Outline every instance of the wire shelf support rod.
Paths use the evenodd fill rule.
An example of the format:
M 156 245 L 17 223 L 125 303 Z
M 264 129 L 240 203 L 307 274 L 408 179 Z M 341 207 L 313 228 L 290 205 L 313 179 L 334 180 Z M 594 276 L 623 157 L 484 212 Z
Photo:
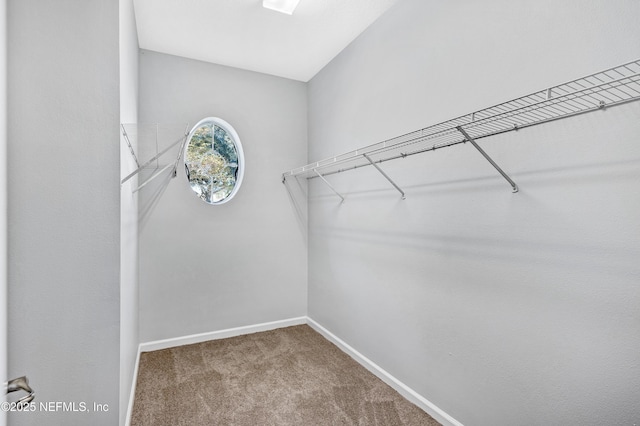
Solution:
M 337 196 L 341 198 L 341 204 L 345 200 L 344 196 L 339 193 L 317 170 L 314 170 L 318 177 L 320 177 L 324 182 Z
M 512 187 L 512 192 L 516 194 L 519 190 L 517 185 L 493 160 L 477 143 L 460 125 L 455 128 L 464 136 L 466 140 L 470 142 L 484 157 L 507 181 Z
M 363 154 L 364 158 L 366 158 L 370 164 L 376 168 L 395 188 L 396 190 L 400 192 L 402 200 L 406 200 L 406 196 L 403 190 L 372 160 L 367 154 Z

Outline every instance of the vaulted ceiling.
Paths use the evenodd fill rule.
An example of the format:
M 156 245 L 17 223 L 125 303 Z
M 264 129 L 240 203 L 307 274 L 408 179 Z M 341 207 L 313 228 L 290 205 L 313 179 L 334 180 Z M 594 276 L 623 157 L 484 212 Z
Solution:
M 134 0 L 140 48 L 269 74 L 306 82 L 310 79 L 362 32 L 399 0 L 301 0 L 293 15 L 287 15 L 262 7 L 262 0 Z

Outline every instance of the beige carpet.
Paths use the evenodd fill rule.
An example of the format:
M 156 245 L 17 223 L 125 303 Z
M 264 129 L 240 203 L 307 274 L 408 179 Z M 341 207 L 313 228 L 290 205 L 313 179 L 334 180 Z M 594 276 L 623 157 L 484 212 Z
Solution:
M 275 330 L 141 354 L 132 418 L 133 426 L 148 425 L 236 425 L 241 426 L 278 425 L 439 425 L 436 421 L 416 406 L 412 404 L 307 325 L 302 325 Z

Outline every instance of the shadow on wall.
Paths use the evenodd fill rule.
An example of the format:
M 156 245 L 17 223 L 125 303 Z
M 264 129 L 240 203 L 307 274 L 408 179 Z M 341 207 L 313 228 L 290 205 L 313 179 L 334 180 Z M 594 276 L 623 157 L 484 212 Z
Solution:
M 139 205 L 139 225 L 141 228 L 145 225 L 161 198 L 163 194 L 174 177 L 172 168 L 169 168 L 162 173 L 155 181 L 140 190 Z
M 138 195 L 139 211 L 139 223 L 141 227 L 145 225 L 174 176 L 173 169 L 175 165 L 178 174 L 183 170 L 183 162 L 181 158 L 186 136 L 189 130 L 189 123 L 135 123 L 125 125 L 127 136 L 137 148 L 139 161 L 142 166 L 136 178 L 135 189 L 131 189 Z
M 508 185 L 497 176 L 484 176 L 478 179 L 461 179 L 421 184 L 407 185 L 407 199 L 401 202 L 393 188 L 347 192 L 344 204 L 332 194 L 325 193 L 309 198 L 311 203 L 328 214 L 309 229 L 311 238 L 341 241 L 380 247 L 393 247 L 402 251 L 456 257 L 472 261 L 513 263 L 524 266 L 541 265 L 561 271 L 580 270 L 601 271 L 604 275 L 626 278 L 631 274 L 640 274 L 640 253 L 634 241 L 634 229 L 621 229 L 616 223 L 616 215 L 627 221 L 640 201 L 636 192 L 640 157 L 626 160 L 581 164 L 566 167 L 531 170 L 512 175 L 522 191 L 512 195 Z M 599 223 L 590 222 L 588 211 L 593 209 L 610 219 Z M 615 234 L 621 238 L 609 238 Z
M 541 264 L 561 270 L 578 270 L 586 268 L 603 271 L 608 275 L 619 275 L 626 278 L 631 274 L 640 274 L 640 267 L 636 261 L 640 253 L 629 251 L 625 246 L 603 246 L 596 243 L 589 245 L 580 243 L 572 244 L 561 241 L 544 240 L 534 241 L 527 239 L 496 237 L 463 237 L 445 234 L 389 231 L 378 229 L 363 229 L 331 228 L 326 227 L 317 229 L 311 233 L 318 237 L 387 247 L 394 246 L 401 249 L 418 251 L 424 254 L 430 252 L 438 256 L 464 258 L 478 262 L 489 261 L 493 262 L 516 263 L 529 267 L 536 264 Z
M 289 177 L 283 181 L 290 199 L 291 206 L 293 207 L 301 234 L 304 236 L 305 244 L 307 243 L 308 207 L 307 208 L 308 186 L 305 178 L 304 182 L 302 182 L 296 177 Z
M 535 185 L 557 185 L 564 180 L 569 181 L 574 184 L 579 183 L 586 184 L 599 181 L 605 174 L 609 178 L 615 175 L 629 174 L 636 173 L 640 164 L 640 158 L 633 158 L 627 160 L 595 163 L 530 170 L 509 174 L 518 183 L 522 180 L 533 178 L 537 179 Z M 434 193 L 469 192 L 476 192 L 478 188 L 489 189 L 488 185 L 491 185 L 491 189 L 499 190 L 503 189 L 509 195 L 511 187 L 498 174 L 489 172 L 482 176 L 470 178 L 451 179 L 421 183 L 403 184 L 406 180 L 402 179 L 401 175 L 392 171 L 400 187 L 407 191 L 407 197 L 424 192 Z M 382 185 L 377 188 L 340 192 L 346 199 L 353 198 L 396 198 L 397 191 L 389 185 Z M 310 202 L 333 201 L 340 205 L 341 200 L 333 193 L 323 190 L 308 198 Z M 344 172 L 344 174 L 355 174 L 359 171 Z M 526 187 L 519 190 L 526 191 Z M 410 179 L 415 181 L 415 176 Z

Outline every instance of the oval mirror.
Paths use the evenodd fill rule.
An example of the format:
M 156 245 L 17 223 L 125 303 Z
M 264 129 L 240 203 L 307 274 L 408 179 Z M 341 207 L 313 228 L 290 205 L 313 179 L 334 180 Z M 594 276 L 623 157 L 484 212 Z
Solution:
M 222 204 L 231 200 L 238 190 L 242 181 L 244 169 L 244 156 L 239 138 L 233 127 L 223 120 L 215 117 L 210 117 L 202 120 L 195 125 L 189 133 L 184 154 L 184 159 L 186 175 L 191 188 L 199 198 L 210 204 Z

